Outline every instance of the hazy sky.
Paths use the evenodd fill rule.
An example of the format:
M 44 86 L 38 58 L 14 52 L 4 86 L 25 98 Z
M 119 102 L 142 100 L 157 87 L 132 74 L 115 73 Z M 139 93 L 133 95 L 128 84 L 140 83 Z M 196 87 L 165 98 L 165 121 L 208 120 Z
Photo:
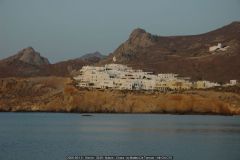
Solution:
M 44 56 L 48 58 L 52 62 L 79 57 L 85 53 L 99 51 L 104 54 L 108 54 L 117 48 L 120 44 L 126 40 L 133 29 L 137 27 L 143 28 L 150 33 L 161 35 L 176 35 L 197 34 L 209 31 L 221 27 L 234 21 L 240 21 L 240 0 L 0 0 L 0 58 L 4 58 L 16 53 L 19 50 L 28 46 L 32 46 Z

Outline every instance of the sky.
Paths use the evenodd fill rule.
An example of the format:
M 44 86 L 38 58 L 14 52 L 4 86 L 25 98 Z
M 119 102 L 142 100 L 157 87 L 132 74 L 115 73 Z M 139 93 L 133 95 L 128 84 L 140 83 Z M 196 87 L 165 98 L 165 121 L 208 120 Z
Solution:
M 228 24 L 234 21 L 240 21 L 240 0 L 0 0 L 0 59 L 5 58 L 16 53 L 23 48 L 30 46 L 34 48 L 53 63 L 60 61 L 79 57 L 84 54 L 98 51 L 106 55 L 112 52 L 122 43 L 126 40 L 131 32 L 135 28 L 142 28 L 151 33 L 157 35 L 165 36 L 176 35 L 190 35 L 204 33 L 218 28 Z

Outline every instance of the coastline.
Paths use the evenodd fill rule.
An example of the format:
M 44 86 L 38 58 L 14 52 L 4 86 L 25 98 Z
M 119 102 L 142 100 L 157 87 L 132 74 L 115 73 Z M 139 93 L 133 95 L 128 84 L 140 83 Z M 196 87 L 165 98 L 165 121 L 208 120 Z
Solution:
M 240 97 L 239 93 L 228 92 L 209 90 L 197 90 L 183 91 L 179 93 L 170 93 L 148 92 L 147 93 L 139 91 L 133 92 L 127 91 L 105 90 L 89 90 L 76 88 L 72 79 L 61 77 L 39 77 L 35 78 L 7 78 L 1 79 L 0 90 L 0 112 L 41 112 L 74 113 L 96 113 L 133 114 L 161 114 L 192 115 L 240 115 Z
M 223 116 L 236 117 L 240 117 L 240 115 L 230 114 L 223 114 L 205 113 L 203 114 L 199 113 L 188 113 L 184 114 L 178 113 L 160 113 L 154 112 L 156 113 L 148 112 L 131 112 L 133 113 L 127 112 L 75 112 L 57 111 L 58 112 L 54 111 L 4 111 L 0 110 L 0 113 L 23 113 L 30 114 L 34 113 L 39 114 L 43 113 L 56 114 L 77 114 L 81 116 L 85 116 L 85 114 L 92 116 L 97 115 L 131 115 L 164 115 L 181 116 Z

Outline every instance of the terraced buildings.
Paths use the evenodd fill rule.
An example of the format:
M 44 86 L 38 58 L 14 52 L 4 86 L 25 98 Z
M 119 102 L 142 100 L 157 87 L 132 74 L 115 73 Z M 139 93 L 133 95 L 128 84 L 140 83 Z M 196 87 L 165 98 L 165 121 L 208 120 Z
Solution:
M 194 88 L 208 88 L 220 85 L 220 84 L 207 81 L 190 82 L 190 78 L 186 77 L 179 77 L 177 74 L 171 73 L 158 74 L 156 75 L 151 72 L 145 72 L 141 70 L 134 70 L 130 67 L 120 64 L 107 64 L 103 67 L 89 66 L 85 66 L 80 70 L 79 75 L 73 78 L 77 81 L 78 87 L 88 88 L 105 89 L 128 90 L 155 90 L 164 92 L 172 90 L 176 91 L 177 90 L 186 90 Z

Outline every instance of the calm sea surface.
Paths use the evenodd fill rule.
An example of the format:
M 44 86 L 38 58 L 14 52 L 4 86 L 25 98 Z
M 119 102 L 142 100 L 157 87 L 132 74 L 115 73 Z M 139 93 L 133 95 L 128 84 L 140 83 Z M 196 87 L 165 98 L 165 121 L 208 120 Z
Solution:
M 137 114 L 133 115 L 129 114 L 93 114 L 93 116 L 81 116 L 81 114 L 45 113 L 0 113 L 0 160 L 65 160 L 66 156 L 93 155 L 144 155 L 153 156 L 164 155 L 173 156 L 177 160 L 240 160 L 240 117 L 212 116 L 184 115 L 173 115 Z

